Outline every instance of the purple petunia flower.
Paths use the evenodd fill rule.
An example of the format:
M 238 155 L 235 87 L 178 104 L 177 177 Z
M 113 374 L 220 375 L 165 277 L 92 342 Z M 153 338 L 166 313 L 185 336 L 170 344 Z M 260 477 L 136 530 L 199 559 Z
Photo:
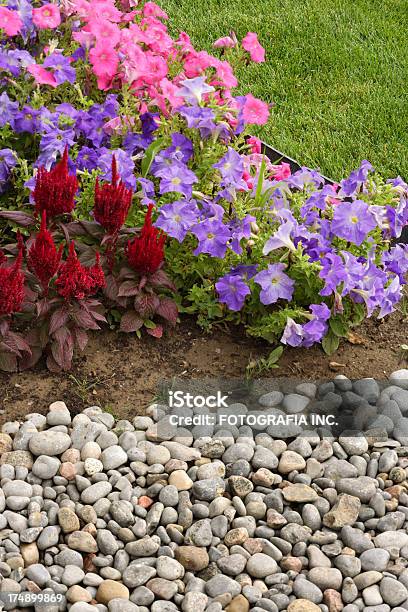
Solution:
M 211 218 L 200 223 L 193 227 L 191 231 L 197 237 L 199 241 L 198 247 L 195 249 L 194 254 L 207 253 L 214 257 L 223 258 L 226 252 L 228 242 L 231 236 L 229 229 L 219 220 L 215 218 Z
M 307 239 L 302 239 L 303 252 L 308 255 L 311 262 L 315 262 L 319 261 L 328 254 L 331 250 L 331 243 L 320 235 L 314 235 Z
M 386 180 L 387 184 L 391 184 L 394 187 L 401 187 L 405 190 L 407 190 L 408 188 L 408 184 L 399 176 L 395 177 L 397 178 Z
M 40 154 L 37 161 L 37 164 L 45 166 L 49 170 L 52 165 L 57 159 L 58 155 L 62 155 L 66 146 L 71 147 L 75 141 L 75 134 L 73 128 L 64 129 L 60 129 L 54 126 L 46 126 L 40 142 Z
M 331 314 L 331 312 L 327 305 L 324 303 L 320 303 L 322 304 L 314 304 L 310 305 L 310 309 L 314 317 L 324 321 L 326 321 L 330 318 Z
M 6 188 L 9 177 L 12 169 L 16 166 L 17 162 L 17 156 L 15 152 L 8 148 L 0 149 L 0 194 L 4 192 Z
M 218 293 L 220 302 L 226 304 L 231 311 L 240 311 L 245 303 L 246 296 L 251 293 L 248 286 L 239 275 L 232 274 L 228 274 L 219 279 L 215 285 L 215 287 Z
M 298 347 L 302 344 L 304 335 L 302 326 L 294 321 L 290 316 L 287 319 L 286 325 L 281 338 L 281 343 L 287 345 L 294 347 Z
M 325 303 L 320 304 L 313 304 L 309 307 L 312 313 L 312 319 L 303 325 L 303 337 L 302 346 L 309 348 L 314 344 L 320 342 L 326 334 L 328 330 L 328 326 L 327 322 L 331 315 L 331 312 Z
M 0 50 L 0 71 L 7 71 L 11 73 L 16 78 L 19 74 L 21 69 L 19 60 L 11 55 L 10 51 Z
M 393 247 L 388 251 L 385 251 L 382 255 L 382 262 L 386 269 L 388 271 L 398 275 L 402 284 L 405 282 L 405 278 L 404 278 L 408 271 L 408 244 L 400 244 Z
M 401 206 L 396 209 L 390 206 L 385 206 L 385 213 L 387 221 L 386 226 L 387 224 L 386 235 L 389 237 L 394 238 L 398 238 L 400 237 L 405 226 L 408 225 L 408 206 Z
M 60 123 L 61 121 L 61 115 L 63 119 L 64 118 L 67 117 L 71 119 L 72 121 L 71 123 L 77 121 L 81 112 L 74 108 L 72 104 L 65 102 L 56 106 L 56 110 L 59 114 L 60 115 L 59 120 Z
M 14 124 L 14 128 L 17 133 L 26 132 L 34 134 L 34 133 L 38 132 L 39 124 L 38 118 L 41 111 L 33 109 L 29 106 L 24 106 L 21 111 L 18 111 L 15 115 Z
M 227 185 L 240 183 L 243 174 L 244 168 L 243 160 L 240 154 L 230 147 L 229 147 L 227 152 L 218 163 L 217 163 L 212 166 L 220 171 L 223 181 L 223 185 Z
M 86 51 L 84 47 L 78 47 L 72 54 L 71 56 L 74 62 L 78 61 L 79 60 L 85 60 L 86 58 Z
M 254 277 L 255 282 L 261 286 L 260 299 L 263 304 L 267 305 L 275 303 L 280 299 L 291 300 L 293 295 L 294 287 L 294 281 L 282 271 L 286 268 L 286 264 L 280 263 L 275 264 L 270 264 L 267 269 L 260 272 Z
M 211 108 L 195 106 L 191 107 L 183 106 L 178 109 L 179 114 L 186 120 L 188 128 L 195 128 L 206 131 L 206 134 L 211 132 L 216 129 L 215 118 L 214 112 Z
M 142 134 L 129 132 L 125 137 L 123 141 L 123 149 L 132 155 L 136 152 L 146 150 L 153 141 L 153 138 L 150 136 L 145 136 Z
M 241 244 L 241 240 L 244 238 L 248 239 L 251 234 L 251 222 L 253 222 L 257 219 L 251 215 L 247 215 L 242 219 L 236 218 L 230 221 L 228 225 L 231 232 L 231 240 L 230 247 L 236 254 L 241 254 L 243 250 Z
M 331 229 L 334 234 L 339 237 L 352 242 L 357 245 L 361 245 L 368 233 L 376 227 L 376 222 L 367 204 L 359 199 L 352 202 L 344 201 L 335 207 Z
M 79 150 L 75 163 L 78 170 L 85 170 L 92 171 L 98 167 L 99 153 L 95 149 L 84 146 Z
M 188 231 L 197 223 L 199 211 L 194 201 L 180 200 L 161 206 L 158 218 L 154 225 L 158 227 L 177 240 L 182 243 Z
M 392 313 L 394 310 L 394 306 L 401 300 L 402 294 L 402 288 L 399 277 L 396 276 L 385 290 L 380 306 L 381 306 L 378 316 L 379 319 L 387 315 Z
M 268 239 L 264 246 L 263 250 L 263 254 L 267 255 L 273 250 L 281 248 L 287 248 L 291 251 L 295 252 L 296 248 L 292 238 L 292 234 L 296 227 L 295 223 L 291 221 L 287 221 L 282 224 L 274 235 Z
M 321 342 L 328 330 L 328 324 L 325 322 L 317 318 L 316 317 L 302 326 L 303 330 L 303 337 L 302 346 L 306 348 L 310 347 L 314 344 Z
M 327 207 L 327 201 L 329 197 L 336 197 L 336 192 L 332 185 L 325 185 L 322 189 L 315 192 L 307 199 L 304 205 L 300 208 L 300 212 L 302 216 L 308 224 L 312 223 L 312 220 L 310 216 L 311 212 L 320 211 L 325 211 Z
M 71 66 L 69 58 L 65 57 L 62 53 L 54 52 L 46 57 L 43 63 L 43 66 L 48 69 L 52 69 L 52 72 L 58 85 L 67 82 L 74 83 L 76 78 L 76 73 L 75 69 Z
M 119 175 L 127 188 L 135 189 L 137 182 L 134 173 L 134 162 L 128 153 L 121 149 L 116 149 L 112 150 L 107 150 L 99 157 L 98 166 L 102 171 L 103 173 L 100 178 L 106 181 L 112 181 L 112 157 L 115 155 Z
M 201 218 L 203 219 L 216 218 L 222 221 L 224 216 L 225 212 L 224 208 L 220 205 L 212 201 L 208 200 L 199 201 L 201 208 Z
M 360 168 L 351 172 L 348 178 L 341 181 L 341 188 L 339 194 L 348 197 L 355 195 L 362 185 L 367 179 L 369 172 L 373 171 L 373 166 L 367 160 L 363 160 L 361 164 Z
M 214 87 L 207 84 L 204 77 L 199 76 L 194 78 L 184 80 L 180 82 L 181 87 L 176 94 L 176 96 L 183 97 L 185 101 L 192 104 L 201 103 L 203 95 L 215 91 Z
M 323 177 L 319 172 L 315 170 L 311 170 L 306 167 L 302 167 L 301 169 L 294 173 L 289 177 L 285 181 L 290 188 L 301 189 L 308 185 L 313 185 L 318 188 L 322 186 L 325 182 Z
M 81 131 L 84 137 L 90 141 L 95 147 L 99 147 L 106 143 L 108 138 L 103 128 L 105 120 L 101 115 L 93 115 L 86 111 L 79 111 L 77 125 L 76 124 L 77 130 Z
M 171 137 L 172 142 L 171 146 L 162 151 L 162 156 L 176 159 L 184 163 L 186 163 L 192 158 L 194 150 L 192 141 L 180 133 L 173 133 Z
M 146 112 L 142 114 L 141 113 L 140 118 L 143 136 L 150 136 L 158 129 L 160 117 L 159 113 L 154 113 Z
M 241 276 L 242 279 L 248 280 L 254 277 L 258 270 L 258 264 L 254 264 L 248 265 L 244 264 L 240 264 L 232 269 L 230 273 L 236 275 Z
M 249 188 L 244 180 L 235 185 L 231 184 L 220 190 L 216 196 L 217 201 L 224 199 L 231 204 L 236 201 L 237 197 L 237 193 L 238 189 L 241 192 L 248 191 Z
M 163 194 L 173 192 L 179 193 L 183 195 L 188 199 L 190 199 L 192 194 L 192 185 L 198 181 L 197 176 L 185 165 L 179 162 L 174 164 L 174 162 L 166 168 L 166 172 L 162 174 L 162 178 L 160 182 L 160 194 Z
M 14 129 L 14 120 L 15 114 L 18 109 L 18 102 L 11 101 L 9 97 L 5 91 L 0 96 L 0 127 L 5 126 L 8 122 Z
M 345 281 L 347 277 L 343 260 L 340 256 L 334 253 L 329 253 L 321 260 L 322 268 L 319 274 L 319 277 L 324 280 L 325 284 L 324 288 L 320 292 L 320 296 L 328 296 L 335 292 L 339 284 Z
M 142 204 L 147 206 L 154 201 L 155 195 L 155 189 L 153 181 L 149 179 L 139 177 L 136 182 L 140 184 L 143 196 L 141 199 Z
M 163 178 L 167 178 L 169 168 L 174 165 L 180 165 L 181 169 L 185 168 L 185 164 L 178 160 L 166 155 L 164 150 L 156 154 L 152 162 L 150 169 L 151 174 L 156 177 Z

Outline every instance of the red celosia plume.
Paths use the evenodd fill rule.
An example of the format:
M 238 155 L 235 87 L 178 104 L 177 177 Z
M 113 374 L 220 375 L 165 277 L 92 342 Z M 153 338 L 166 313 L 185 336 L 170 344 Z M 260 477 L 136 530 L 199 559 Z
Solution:
M 60 264 L 63 245 L 58 251 L 51 234 L 47 229 L 46 224 L 46 211 L 42 211 L 42 218 L 40 230 L 37 235 L 32 245 L 29 249 L 27 260 L 29 269 L 33 272 L 40 282 L 45 294 L 47 294 L 50 281 L 58 271 Z
M 0 268 L 0 316 L 5 315 L 9 315 L 20 311 L 23 301 L 25 293 L 24 290 L 24 275 L 21 269 L 22 256 L 23 256 L 21 248 L 13 266 L 8 266 L 3 262 Z
M 35 203 L 35 214 L 42 215 L 43 211 L 46 211 L 48 219 L 66 213 L 71 213 L 75 205 L 74 198 L 78 188 L 78 182 L 76 176 L 70 175 L 68 169 L 68 150 L 66 146 L 63 156 L 59 162 L 49 171 L 42 167 L 38 169 L 35 188 L 33 192 L 33 196 Z
M 94 214 L 95 220 L 102 225 L 109 234 L 114 235 L 119 231 L 126 219 L 128 214 L 132 199 L 132 190 L 125 187 L 118 174 L 116 158 L 112 156 L 112 178 L 111 183 L 104 182 L 101 186 L 97 179 L 95 187 Z
M 79 261 L 75 249 L 75 245 L 72 241 L 69 248 L 69 254 L 65 262 L 61 265 L 55 285 L 59 294 L 67 300 L 74 299 L 80 300 L 93 294 L 100 288 L 105 285 L 105 279 L 103 271 L 101 267 L 99 254 L 96 255 L 96 263 L 92 266 L 86 269 Z
M 152 217 L 153 205 L 149 205 L 148 211 L 140 235 L 127 243 L 126 249 L 126 253 L 129 264 L 132 268 L 142 275 L 152 274 L 159 269 L 164 259 L 164 247 L 166 236 L 152 225 Z

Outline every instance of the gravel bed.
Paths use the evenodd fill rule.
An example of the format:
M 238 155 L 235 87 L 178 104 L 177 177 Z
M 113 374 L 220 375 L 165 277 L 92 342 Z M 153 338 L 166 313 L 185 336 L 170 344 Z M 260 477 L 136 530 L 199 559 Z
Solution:
M 273 391 L 262 396 L 256 409 L 293 414 L 310 407 L 321 414 L 335 411 L 339 422 L 355 428 L 335 435 L 327 430 L 279 431 L 270 426 L 264 432 L 245 426 L 194 427 L 191 431 L 174 431 L 162 405 L 151 405 L 144 416 L 116 421 L 112 415 L 94 406 L 73 417 L 62 400 L 50 405 L 46 416 L 36 413 L 27 415 L 25 421 L 4 423 L 0 439 L 0 599 L 4 610 L 22 609 L 48 612 L 69 611 L 132 612 L 219 612 L 281 612 L 402 612 L 408 610 L 408 369 L 394 372 L 386 384 L 367 379 L 353 382 L 342 376 L 323 384 L 302 383 L 289 392 Z M 226 409 L 232 414 L 249 411 L 247 406 L 235 404 Z

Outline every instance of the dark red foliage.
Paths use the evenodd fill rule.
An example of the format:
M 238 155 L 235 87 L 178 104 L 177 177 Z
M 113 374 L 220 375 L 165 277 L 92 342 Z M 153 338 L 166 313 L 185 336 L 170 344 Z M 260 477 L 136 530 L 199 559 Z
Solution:
M 48 219 L 67 213 L 71 213 L 75 205 L 74 198 L 78 188 L 78 182 L 76 176 L 70 175 L 68 169 L 68 150 L 66 146 L 62 159 L 49 171 L 42 167 L 38 169 L 35 188 L 33 192 L 33 196 L 35 203 L 35 212 L 39 217 L 45 210 Z
M 84 298 L 94 294 L 97 290 L 105 285 L 105 278 L 100 263 L 99 253 L 96 257 L 96 264 L 86 269 L 79 261 L 75 249 L 74 242 L 71 242 L 67 259 L 61 266 L 55 284 L 59 295 L 68 301 L 72 299 L 82 300 Z
M 164 247 L 166 236 L 152 225 L 152 217 L 153 205 L 149 205 L 148 211 L 146 215 L 144 224 L 141 230 L 140 236 L 136 237 L 132 241 L 128 241 L 126 248 L 126 255 L 130 266 L 141 275 L 147 275 L 152 274 L 158 270 L 164 261 Z
M 29 269 L 33 272 L 40 282 L 45 294 L 47 294 L 50 281 L 56 274 L 60 265 L 63 245 L 58 251 L 51 234 L 47 229 L 46 224 L 46 211 L 44 210 L 42 214 L 42 218 L 40 230 L 37 235 L 32 245 L 29 249 L 27 260 Z
M 9 315 L 20 311 L 24 298 L 25 293 L 24 288 L 24 275 L 21 269 L 22 255 L 22 250 L 20 249 L 17 257 L 13 265 L 8 266 L 3 262 L 0 268 L 0 315 Z
M 116 234 L 120 229 L 126 220 L 132 200 L 132 190 L 126 188 L 122 181 L 121 181 L 117 172 L 117 165 L 115 155 L 112 158 L 112 179 L 111 183 L 104 182 L 101 186 L 97 178 L 95 187 L 94 210 L 94 219 L 111 235 Z

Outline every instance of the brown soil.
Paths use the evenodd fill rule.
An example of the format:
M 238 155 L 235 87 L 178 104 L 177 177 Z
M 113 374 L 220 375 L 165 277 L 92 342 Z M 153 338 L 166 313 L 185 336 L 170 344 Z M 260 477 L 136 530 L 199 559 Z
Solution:
M 160 382 L 174 378 L 243 378 L 249 361 L 268 355 L 268 346 L 264 343 L 243 336 L 239 330 L 219 331 L 207 336 L 187 318 L 165 338 L 159 341 L 145 335 L 141 341 L 135 337 L 109 332 L 94 334 L 84 354 L 77 358 L 70 373 L 50 374 L 41 363 L 35 371 L 13 375 L 0 374 L 0 409 L 5 411 L 0 420 L 22 419 L 29 412 L 45 412 L 49 403 L 58 399 L 64 401 L 75 414 L 90 405 L 99 405 L 123 418 L 142 412 L 155 395 Z M 386 322 L 368 320 L 358 331 L 358 341 L 364 340 L 362 345 L 344 341 L 337 352 L 329 357 L 318 347 L 307 349 L 288 349 L 281 360 L 279 369 L 260 372 L 260 377 L 293 377 L 308 380 L 331 378 L 337 373 L 343 373 L 351 378 L 370 376 L 380 379 L 386 378 L 393 370 L 406 366 L 406 357 L 400 345 L 408 343 L 408 327 L 406 318 L 400 313 L 394 313 Z

